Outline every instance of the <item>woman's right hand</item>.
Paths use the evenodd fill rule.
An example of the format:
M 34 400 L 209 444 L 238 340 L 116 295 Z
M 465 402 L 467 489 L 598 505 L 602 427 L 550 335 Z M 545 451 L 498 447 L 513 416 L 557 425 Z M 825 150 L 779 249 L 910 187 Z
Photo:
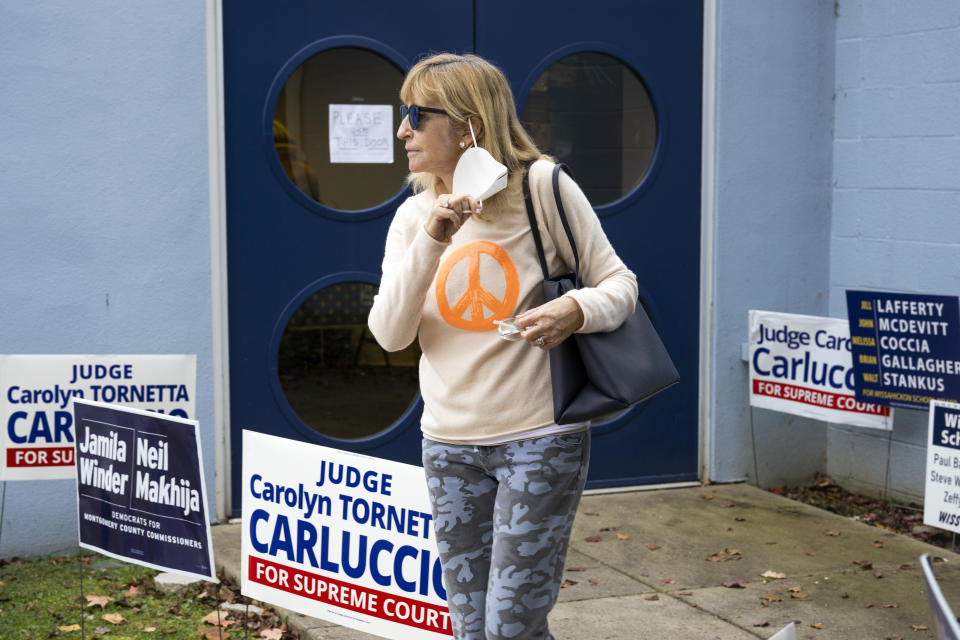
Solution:
M 426 233 L 436 240 L 442 242 L 448 242 L 452 237 L 474 213 L 480 213 L 482 203 L 465 194 L 456 195 L 444 194 L 437 199 L 430 211 L 424 226 Z

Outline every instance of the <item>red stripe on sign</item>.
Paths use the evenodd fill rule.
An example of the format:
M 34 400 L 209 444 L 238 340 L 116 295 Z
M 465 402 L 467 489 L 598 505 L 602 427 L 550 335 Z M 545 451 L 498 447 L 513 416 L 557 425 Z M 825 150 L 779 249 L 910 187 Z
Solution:
M 34 447 L 32 448 L 11 448 L 7 449 L 6 463 L 7 467 L 49 467 L 74 466 L 74 447 Z
M 299 596 L 393 622 L 445 635 L 452 635 L 448 609 L 413 599 L 367 588 L 265 560 L 251 555 L 248 559 L 248 577 L 250 581 Z
M 755 380 L 753 382 L 753 394 L 797 402 L 830 409 L 873 415 L 890 416 L 890 407 L 857 401 L 855 396 L 836 393 L 766 380 Z

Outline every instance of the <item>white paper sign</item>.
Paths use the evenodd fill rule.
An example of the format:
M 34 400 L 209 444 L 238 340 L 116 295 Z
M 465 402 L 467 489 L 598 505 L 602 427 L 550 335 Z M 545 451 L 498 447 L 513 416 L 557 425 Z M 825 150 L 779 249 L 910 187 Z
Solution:
M 926 474 L 924 505 L 924 524 L 960 533 L 960 404 L 934 400 L 930 402 L 928 428 Z
M 243 436 L 241 592 L 252 598 L 386 638 L 412 640 L 434 640 L 452 635 L 440 560 L 437 554 L 426 482 L 422 468 L 245 430 Z
M 116 403 L 132 408 L 155 411 L 182 418 L 195 419 L 196 373 L 196 355 L 0 355 L 0 458 L 0 480 L 70 479 L 75 477 L 74 460 L 75 432 L 70 402 L 73 397 L 101 402 Z
M 394 107 L 386 105 L 346 104 L 329 104 L 329 143 L 331 163 L 394 163 L 394 132 L 392 115 Z
M 893 427 L 890 407 L 856 401 L 851 354 L 851 345 L 848 321 L 840 319 L 749 310 L 750 405 L 832 422 L 888 430 Z

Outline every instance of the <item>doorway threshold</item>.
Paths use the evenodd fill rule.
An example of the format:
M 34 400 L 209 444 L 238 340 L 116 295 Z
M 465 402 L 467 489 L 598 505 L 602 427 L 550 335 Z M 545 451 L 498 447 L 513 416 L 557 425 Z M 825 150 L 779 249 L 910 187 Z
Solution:
M 687 488 L 701 486 L 701 481 L 683 481 L 681 482 L 665 483 L 642 485 L 634 485 L 618 487 L 611 487 L 591 489 L 587 489 L 582 492 L 584 496 L 620 493 L 670 489 Z

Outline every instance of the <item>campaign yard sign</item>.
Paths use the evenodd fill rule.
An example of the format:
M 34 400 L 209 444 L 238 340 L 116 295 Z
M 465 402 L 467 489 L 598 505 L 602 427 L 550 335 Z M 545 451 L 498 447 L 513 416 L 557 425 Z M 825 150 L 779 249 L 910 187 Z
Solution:
M 75 398 L 118 404 L 186 418 L 195 418 L 196 375 L 196 355 L 0 355 L 0 480 L 69 479 L 75 477 L 74 462 L 75 431 L 70 401 Z
M 930 400 L 960 402 L 960 299 L 955 296 L 943 296 L 847 290 L 846 294 L 850 329 L 852 337 L 857 398 L 865 401 L 926 411 Z
M 126 561 L 216 582 L 215 569 L 207 511 L 207 502 L 201 465 L 202 458 L 197 422 L 147 411 L 73 398 L 74 421 L 77 427 L 76 466 L 80 546 Z
M 453 635 L 433 529 L 427 489 L 422 468 L 245 430 L 243 434 L 243 470 L 241 568 L 241 590 L 244 595 L 381 637 L 431 640 Z
M 888 407 L 856 400 L 854 392 L 854 372 L 851 361 L 851 343 L 847 322 L 841 319 L 749 310 L 750 405 L 836 423 L 889 430 L 892 424 L 891 411 Z
M 960 533 L 960 404 L 933 400 L 930 404 L 928 424 L 927 456 L 924 507 L 924 524 Z

